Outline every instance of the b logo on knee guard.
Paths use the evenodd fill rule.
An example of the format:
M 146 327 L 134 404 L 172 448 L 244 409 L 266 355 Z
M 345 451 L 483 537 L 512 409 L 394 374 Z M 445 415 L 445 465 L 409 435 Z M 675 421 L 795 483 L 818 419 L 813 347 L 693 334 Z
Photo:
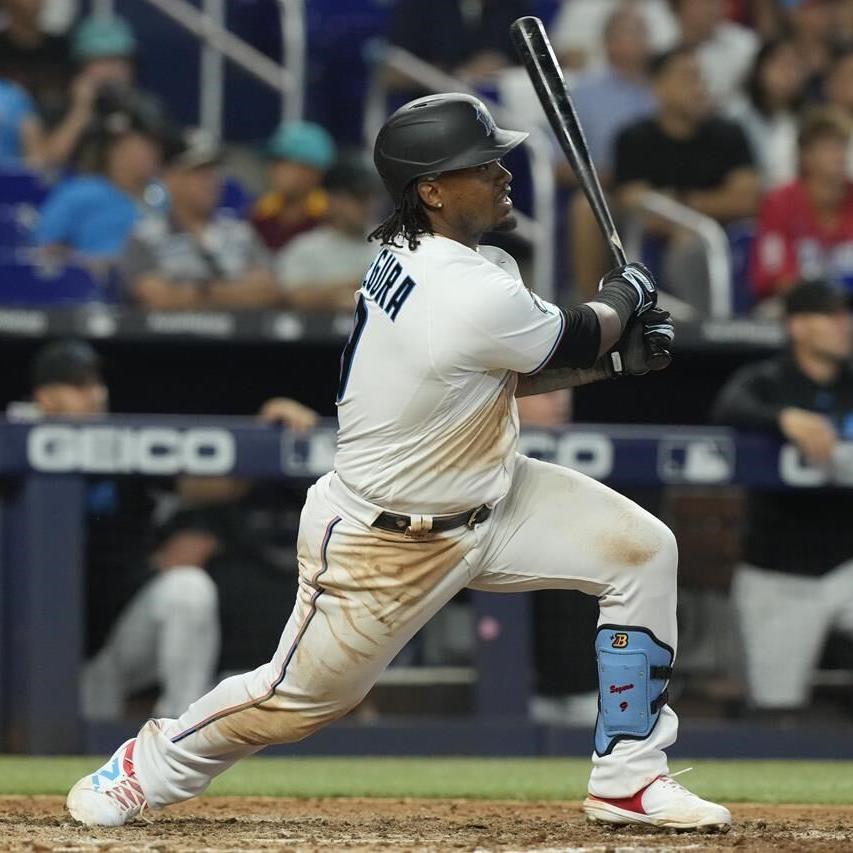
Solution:
M 604 625 L 599 627 L 595 643 L 598 662 L 600 691 L 599 710 L 595 733 L 595 750 L 600 755 L 608 755 L 619 740 L 628 739 L 642 740 L 651 733 L 667 700 L 666 686 L 672 672 L 673 648 L 659 641 L 649 629 L 629 626 Z

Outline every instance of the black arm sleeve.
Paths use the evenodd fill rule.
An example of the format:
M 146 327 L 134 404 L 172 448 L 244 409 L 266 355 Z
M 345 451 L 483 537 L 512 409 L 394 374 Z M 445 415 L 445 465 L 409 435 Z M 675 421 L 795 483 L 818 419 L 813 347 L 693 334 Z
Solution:
M 601 333 L 598 318 L 594 310 L 587 305 L 583 304 L 567 309 L 559 308 L 564 316 L 564 328 L 563 333 L 550 358 L 540 369 L 569 367 L 574 368 L 588 368 L 593 366 L 598 358 L 601 341 Z
M 714 422 L 724 425 L 769 431 L 778 431 L 778 417 L 784 406 L 777 402 L 775 393 L 777 382 L 776 372 L 772 363 L 763 363 L 758 365 L 751 365 L 736 372 L 719 394 L 713 406 L 712 415 Z

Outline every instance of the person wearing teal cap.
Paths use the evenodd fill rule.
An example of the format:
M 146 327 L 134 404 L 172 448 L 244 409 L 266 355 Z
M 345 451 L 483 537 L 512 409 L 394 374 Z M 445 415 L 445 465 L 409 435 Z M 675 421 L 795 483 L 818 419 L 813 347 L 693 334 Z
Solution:
M 128 85 L 134 81 L 134 58 L 137 46 L 137 41 L 131 28 L 126 20 L 118 16 L 92 15 L 82 20 L 75 29 L 72 37 L 71 50 L 72 57 L 78 64 L 84 74 L 98 81 L 107 80 Z
M 326 213 L 327 199 L 321 185 L 325 173 L 336 159 L 336 146 L 328 132 L 318 124 L 302 121 L 285 121 L 278 126 L 266 144 L 265 150 L 269 163 L 268 177 L 271 190 L 259 199 L 252 214 L 252 221 L 262 240 L 273 250 L 279 250 L 295 236 L 311 229 L 321 221 Z

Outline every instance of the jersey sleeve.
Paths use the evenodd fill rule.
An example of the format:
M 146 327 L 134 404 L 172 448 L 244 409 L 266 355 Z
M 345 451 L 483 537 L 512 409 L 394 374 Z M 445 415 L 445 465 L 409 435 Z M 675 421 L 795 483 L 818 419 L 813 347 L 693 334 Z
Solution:
M 454 306 L 451 323 L 451 335 L 459 366 L 465 370 L 486 371 L 498 369 L 511 370 L 521 373 L 534 373 L 548 362 L 561 340 L 565 329 L 565 315 L 560 308 L 536 296 L 524 286 L 522 282 L 502 273 L 495 273 L 485 285 L 474 288 Z

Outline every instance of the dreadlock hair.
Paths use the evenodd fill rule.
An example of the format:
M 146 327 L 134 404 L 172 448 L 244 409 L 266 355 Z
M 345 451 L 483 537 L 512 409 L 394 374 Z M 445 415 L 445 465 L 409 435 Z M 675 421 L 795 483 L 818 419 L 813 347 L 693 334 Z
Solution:
M 421 199 L 417 191 L 417 180 L 410 183 L 404 190 L 400 200 L 391 214 L 368 236 L 368 240 L 379 240 L 381 245 L 402 246 L 397 241 L 399 237 L 406 241 L 410 250 L 415 252 L 420 242 L 418 238 L 422 235 L 432 235 L 434 232 Z

